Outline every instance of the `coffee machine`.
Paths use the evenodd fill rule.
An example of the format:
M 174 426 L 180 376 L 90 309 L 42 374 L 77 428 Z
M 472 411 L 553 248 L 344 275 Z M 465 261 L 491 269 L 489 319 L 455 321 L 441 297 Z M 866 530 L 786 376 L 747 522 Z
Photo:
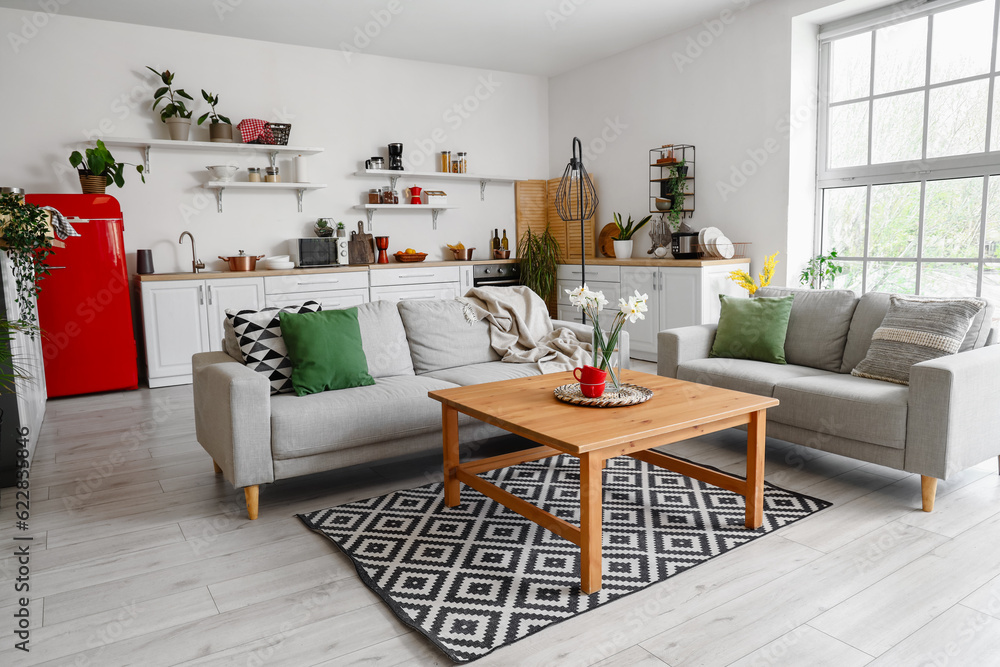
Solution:
M 404 170 L 402 158 L 403 150 L 403 143 L 390 143 L 388 146 L 389 159 L 388 170 Z

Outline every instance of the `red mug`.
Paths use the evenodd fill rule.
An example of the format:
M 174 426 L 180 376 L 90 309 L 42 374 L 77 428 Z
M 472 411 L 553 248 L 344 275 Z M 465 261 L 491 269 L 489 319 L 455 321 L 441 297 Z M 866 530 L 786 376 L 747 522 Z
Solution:
M 585 397 L 592 398 L 597 398 L 603 395 L 606 385 L 603 381 L 599 383 L 592 384 L 584 383 L 580 383 L 581 392 Z
M 592 366 L 584 365 L 583 367 L 574 369 L 573 374 L 575 379 L 582 384 L 603 384 L 606 380 L 607 376 L 607 372 Z

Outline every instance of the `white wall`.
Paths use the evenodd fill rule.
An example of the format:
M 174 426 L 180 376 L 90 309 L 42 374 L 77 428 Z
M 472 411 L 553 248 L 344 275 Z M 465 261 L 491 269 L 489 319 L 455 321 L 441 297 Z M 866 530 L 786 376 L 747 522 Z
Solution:
M 695 229 L 716 225 L 734 241 L 751 241 L 752 268 L 759 270 L 765 256 L 779 250 L 781 263 L 774 284 L 797 284 L 797 273 L 813 251 L 815 148 L 814 98 L 817 48 L 814 23 L 798 17 L 819 7 L 835 6 L 828 0 L 768 0 L 748 7 L 742 0 L 733 0 L 731 11 L 690 29 L 550 79 L 549 91 L 550 135 L 550 175 L 559 175 L 568 160 L 573 135 L 594 149 L 585 166 L 600 178 L 599 228 L 610 222 L 615 211 L 640 217 L 648 213 L 648 149 L 668 143 L 688 143 L 697 145 L 696 212 L 688 222 Z M 633 256 L 644 256 L 651 243 L 645 229 L 637 235 Z M 618 133 L 605 129 L 615 125 Z M 852 10 L 861 10 L 856 0 Z
M 236 121 L 249 116 L 279 121 L 284 114 L 292 118 L 291 145 L 325 147 L 325 152 L 310 158 L 310 181 L 328 183 L 328 189 L 306 193 L 303 213 L 297 213 L 294 192 L 265 193 L 226 191 L 224 213 L 218 215 L 212 193 L 199 187 L 209 176 L 204 167 L 235 158 L 231 153 L 155 152 L 145 186 L 132 170 L 123 189 L 108 189 L 121 203 L 126 220 L 125 237 L 131 267 L 136 248 L 152 248 L 157 272 L 190 269 L 190 248 L 176 243 L 181 230 L 190 230 L 197 238 L 199 253 L 211 269 L 224 267 L 216 255 L 284 253 L 286 239 L 309 234 L 316 217 L 333 217 L 354 228 L 364 212 L 350 209 L 382 181 L 353 177 L 366 157 L 384 152 L 387 142 L 401 141 L 414 168 L 416 146 L 468 151 L 471 172 L 520 178 L 544 178 L 548 172 L 548 92 L 545 78 L 363 55 L 346 56 L 341 52 L 53 15 L 37 31 L 25 27 L 33 13 L 0 8 L 0 63 L 0 90 L 21 90 L 19 98 L 3 102 L 3 159 L 0 163 L 0 184 L 23 187 L 30 192 L 80 193 L 79 184 L 66 159 L 90 135 L 166 138 L 166 130 L 149 107 L 157 81 L 144 65 L 177 72 L 175 83 L 197 98 L 195 118 L 207 109 L 199 89 L 222 94 L 221 112 Z M 485 202 L 480 202 L 478 183 L 416 182 L 448 192 L 449 203 L 462 207 L 441 213 L 438 232 L 432 232 L 429 212 L 376 214 L 375 233 L 390 235 L 390 252 L 410 246 L 430 253 L 430 259 L 444 259 L 445 244 L 461 241 L 484 252 L 494 227 L 506 228 L 513 237 L 514 199 L 511 185 L 489 185 Z M 119 161 L 140 162 L 138 150 L 113 150 Z M 249 162 L 237 156 L 239 167 L 267 165 L 264 156 Z M 278 161 L 286 181 L 292 176 L 291 159 Z M 207 140 L 207 125 L 192 130 L 192 138 Z M 30 36 L 25 43 L 12 44 L 9 34 Z M 462 115 L 451 109 L 455 104 L 475 109 Z M 432 158 L 418 168 L 434 170 Z

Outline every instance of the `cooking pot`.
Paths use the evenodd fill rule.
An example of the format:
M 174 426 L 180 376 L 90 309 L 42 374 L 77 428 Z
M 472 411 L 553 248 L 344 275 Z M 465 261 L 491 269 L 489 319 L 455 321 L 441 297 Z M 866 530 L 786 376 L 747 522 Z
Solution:
M 234 272 L 251 271 L 255 270 L 256 262 L 264 258 L 264 255 L 258 256 L 254 256 L 246 255 L 242 249 L 238 256 L 227 257 L 219 256 L 219 259 L 229 262 L 229 270 Z

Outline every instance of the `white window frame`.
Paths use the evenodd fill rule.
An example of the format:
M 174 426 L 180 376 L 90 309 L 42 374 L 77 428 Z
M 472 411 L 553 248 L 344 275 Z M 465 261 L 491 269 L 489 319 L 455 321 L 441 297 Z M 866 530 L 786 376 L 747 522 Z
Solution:
M 993 116 L 995 87 L 1000 75 L 1000 69 L 996 69 L 1000 15 L 1000 0 L 994 0 L 993 33 L 990 71 L 983 74 L 930 85 L 931 58 L 933 39 L 933 16 L 943 11 L 974 3 L 979 0 L 927 0 L 922 2 L 907 2 L 821 27 L 820 34 L 817 152 L 817 179 L 815 240 L 814 247 L 817 254 L 829 252 L 830 248 L 823 247 L 823 198 L 826 189 L 866 186 L 863 257 L 841 255 L 841 260 L 862 263 L 862 291 L 868 291 L 869 265 L 874 262 L 899 262 L 916 265 L 915 294 L 921 294 L 922 263 L 956 263 L 977 265 L 977 296 L 982 294 L 985 265 L 1000 265 L 1000 259 L 985 257 L 989 178 L 1000 175 L 1000 150 L 990 151 L 994 120 Z M 827 104 L 830 77 L 831 41 L 877 30 L 885 26 L 918 18 L 928 15 L 927 53 L 924 85 L 886 93 L 874 94 L 875 41 L 873 36 L 868 95 Z M 836 168 L 828 168 L 829 126 L 829 107 L 868 101 L 868 160 L 871 160 L 872 142 L 873 104 L 876 99 L 923 91 L 924 101 L 922 155 L 920 160 Z M 984 178 L 978 257 L 942 258 L 923 256 L 924 209 L 926 182 L 973 177 Z M 988 80 L 987 116 L 984 152 L 967 155 L 927 158 L 930 90 L 978 80 Z M 916 257 L 881 257 L 869 255 L 871 186 L 919 182 L 921 199 Z

